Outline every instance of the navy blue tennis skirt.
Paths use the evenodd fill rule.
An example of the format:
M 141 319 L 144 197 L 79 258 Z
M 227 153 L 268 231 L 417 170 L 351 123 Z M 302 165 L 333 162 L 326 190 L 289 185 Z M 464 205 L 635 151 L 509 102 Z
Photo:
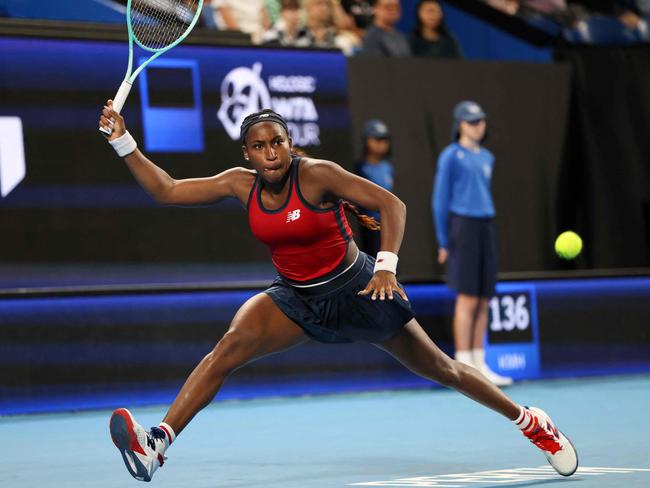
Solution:
M 414 316 L 410 303 L 394 292 L 392 300 L 373 300 L 369 296 L 360 296 L 356 294 L 365 288 L 372 277 L 375 259 L 361 252 L 351 268 L 331 281 L 314 287 L 300 288 L 292 286 L 281 277 L 276 278 L 271 287 L 264 291 L 285 314 L 302 328 L 308 336 L 317 341 L 325 343 L 346 343 L 359 341 L 377 343 L 388 340 L 406 325 Z
M 497 276 L 497 251 L 495 222 L 493 218 L 479 218 L 467 217 L 450 214 L 449 253 L 447 268 L 448 286 L 460 293 L 473 296 L 488 298 L 494 296 Z

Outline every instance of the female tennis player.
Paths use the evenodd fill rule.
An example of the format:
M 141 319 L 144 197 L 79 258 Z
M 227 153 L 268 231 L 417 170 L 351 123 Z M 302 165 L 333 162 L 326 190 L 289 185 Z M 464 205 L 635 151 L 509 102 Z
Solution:
M 576 471 L 578 465 L 576 450 L 542 410 L 517 405 L 475 369 L 451 359 L 434 344 L 415 319 L 406 295 L 396 278 L 397 256 L 405 228 L 406 207 L 398 198 L 376 185 L 345 170 L 333 162 L 295 156 L 285 120 L 275 112 L 266 110 L 249 115 L 241 125 L 242 154 L 253 169 L 237 167 L 207 178 L 176 180 L 144 156 L 125 127 L 124 119 L 113 110 L 110 99 L 99 117 L 100 127 L 113 129 L 109 142 L 124 160 L 136 179 L 153 198 L 164 205 L 192 205 L 212 203 L 227 197 L 235 197 L 245 204 L 252 233 L 268 246 L 279 275 L 270 288 L 248 300 L 236 313 L 227 333 L 201 361 L 190 375 L 161 423 L 147 431 L 136 422 L 128 410 L 121 408 L 114 412 L 110 421 L 111 436 L 132 476 L 139 480 L 149 481 L 157 468 L 163 465 L 167 448 L 198 412 L 211 402 L 228 375 L 245 364 L 269 354 L 290 348 L 311 339 L 327 343 L 362 341 L 371 343 L 391 354 L 415 373 L 460 392 L 511 420 L 541 450 L 558 473 L 568 477 Z M 350 200 L 381 214 L 381 250 L 375 258 L 358 251 L 344 213 L 344 201 Z

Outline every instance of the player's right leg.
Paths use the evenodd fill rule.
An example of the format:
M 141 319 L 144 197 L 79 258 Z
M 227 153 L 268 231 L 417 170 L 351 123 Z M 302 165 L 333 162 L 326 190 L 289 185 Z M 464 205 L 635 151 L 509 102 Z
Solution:
M 189 376 L 170 408 L 161 425 L 148 432 L 137 423 L 126 409 L 117 409 L 111 417 L 110 428 L 113 441 L 120 451 L 128 471 L 135 479 L 149 482 L 155 470 L 163 464 L 165 451 L 169 445 L 199 411 L 211 402 L 228 375 L 247 363 L 267 355 L 284 350 L 307 341 L 307 337 L 299 326 L 285 316 L 268 295 L 261 293 L 248 300 L 239 310 L 233 319 L 228 331 L 211 352 L 206 355 Z

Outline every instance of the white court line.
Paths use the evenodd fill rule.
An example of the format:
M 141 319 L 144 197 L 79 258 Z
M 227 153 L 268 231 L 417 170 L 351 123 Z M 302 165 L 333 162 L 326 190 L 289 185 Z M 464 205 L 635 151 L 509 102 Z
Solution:
M 393 479 L 395 480 L 361 482 L 348 484 L 351 486 L 424 487 L 449 488 L 462 488 L 470 486 L 477 488 L 477 484 L 491 485 L 498 484 L 506 484 L 545 480 L 556 477 L 562 479 L 549 465 L 535 468 L 524 468 L 483 471 L 471 473 L 460 473 L 441 475 Z M 576 473 L 577 475 L 596 476 L 611 474 L 627 474 L 639 472 L 650 472 L 650 469 L 638 468 L 591 467 L 579 467 Z

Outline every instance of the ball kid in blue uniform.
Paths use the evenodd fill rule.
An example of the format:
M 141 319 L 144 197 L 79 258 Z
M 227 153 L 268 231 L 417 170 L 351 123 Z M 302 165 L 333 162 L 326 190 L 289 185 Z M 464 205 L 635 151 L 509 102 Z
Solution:
M 239 199 L 247 208 L 253 234 L 268 246 L 279 276 L 270 288 L 249 299 L 236 313 L 227 332 L 192 371 L 160 424 L 147 431 L 137 423 L 126 408 L 117 409 L 110 418 L 110 433 L 129 473 L 138 480 L 149 481 L 154 473 L 165 461 L 167 448 L 200 410 L 210 403 L 229 374 L 253 360 L 314 340 L 325 342 L 363 341 L 371 343 L 392 355 L 417 374 L 459 391 L 513 421 L 544 453 L 560 475 L 571 475 L 577 467 L 577 457 L 569 441 L 555 429 L 549 417 L 539 409 L 525 408 L 512 401 L 475 369 L 452 360 L 433 343 L 415 319 L 406 295 L 396 278 L 397 257 L 404 233 L 406 206 L 391 193 L 345 170 L 334 162 L 295 156 L 285 119 L 269 109 L 249 115 L 241 126 L 242 153 L 251 168 L 235 167 L 210 177 L 178 180 L 173 178 L 144 155 L 126 129 L 124 118 L 112 109 L 112 102 L 108 101 L 100 116 L 99 127 L 114 129 L 108 140 L 145 190 L 162 204 L 181 205 L 210 204 L 231 196 Z M 343 209 L 349 200 L 381 214 L 381 250 L 375 258 L 359 251 L 351 234 Z
M 435 228 L 439 247 L 438 258 L 439 264 L 446 264 L 448 285 L 457 292 L 453 325 L 455 349 L 455 359 L 478 369 L 497 386 L 507 386 L 513 382 L 511 378 L 499 375 L 490 369 L 485 361 L 484 338 L 488 323 L 488 307 L 490 298 L 494 295 L 497 275 L 497 246 L 496 242 L 495 211 L 491 190 L 491 184 L 495 158 L 489 150 L 482 146 L 487 130 L 487 116 L 479 104 L 472 101 L 462 101 L 455 107 L 452 128 L 452 144 L 446 147 L 439 156 L 432 201 Z
M 394 185 L 394 168 L 389 159 L 392 151 L 391 144 L 391 136 L 387 126 L 382 120 L 372 119 L 366 122 L 363 132 L 363 159 L 356 164 L 355 173 L 389 191 L 393 193 Z M 377 230 L 366 227 L 360 227 L 360 234 L 362 249 L 369 254 L 375 255 L 381 248 L 380 234 Z M 364 209 L 365 213 L 380 223 L 381 217 L 378 212 Z

